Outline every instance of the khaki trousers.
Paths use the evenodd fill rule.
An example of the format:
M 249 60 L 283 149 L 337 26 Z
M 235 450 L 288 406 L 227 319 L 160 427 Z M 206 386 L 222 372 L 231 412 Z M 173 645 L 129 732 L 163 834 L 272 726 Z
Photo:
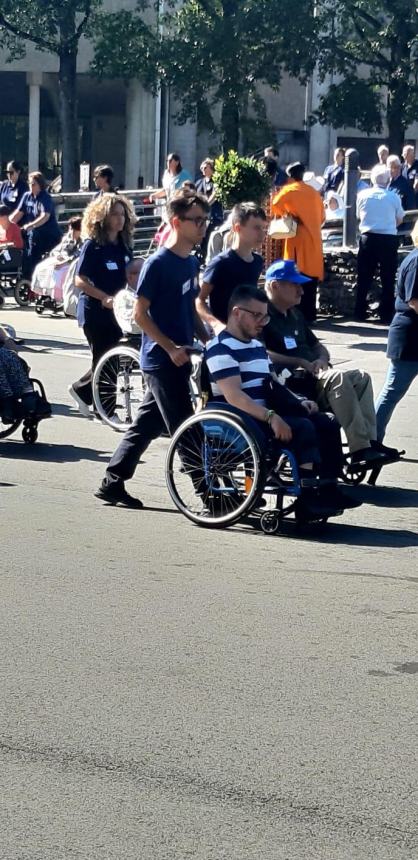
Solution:
M 370 440 L 376 440 L 376 419 L 372 384 L 370 376 L 366 371 L 351 369 L 343 370 L 329 369 L 320 372 L 317 382 L 317 397 L 319 406 L 323 410 L 330 410 L 334 413 L 346 435 L 350 453 L 370 447 Z

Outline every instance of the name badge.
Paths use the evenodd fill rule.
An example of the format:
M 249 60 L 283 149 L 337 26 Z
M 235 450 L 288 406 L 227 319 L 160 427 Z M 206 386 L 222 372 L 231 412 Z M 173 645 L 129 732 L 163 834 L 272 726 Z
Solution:
M 127 255 L 125 257 L 125 263 L 127 264 L 129 263 L 131 258 Z
M 294 349 L 297 347 L 297 343 L 294 337 L 284 337 L 284 341 L 286 349 Z
M 2 255 L 6 262 L 10 262 L 12 258 L 8 250 L 6 248 L 2 253 Z
M 183 283 L 182 288 L 182 295 L 184 295 L 190 290 L 191 286 L 190 280 Z
M 118 268 L 117 263 L 116 263 L 113 261 L 109 261 L 105 263 L 108 270 L 117 270 Z

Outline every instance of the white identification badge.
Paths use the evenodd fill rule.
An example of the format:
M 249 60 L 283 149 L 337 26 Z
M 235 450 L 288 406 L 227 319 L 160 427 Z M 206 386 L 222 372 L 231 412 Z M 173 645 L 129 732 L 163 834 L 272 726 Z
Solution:
M 184 295 L 190 290 L 191 286 L 191 284 L 190 280 L 183 283 L 182 288 L 182 294 Z
M 6 248 L 2 253 L 3 258 L 7 261 L 5 262 L 10 262 L 12 258 L 8 250 Z
M 113 261 L 109 261 L 105 263 L 108 270 L 117 270 L 118 268 L 117 263 L 116 263 Z
M 297 343 L 294 337 L 284 337 L 284 342 L 287 350 L 288 349 L 294 349 L 297 347 Z

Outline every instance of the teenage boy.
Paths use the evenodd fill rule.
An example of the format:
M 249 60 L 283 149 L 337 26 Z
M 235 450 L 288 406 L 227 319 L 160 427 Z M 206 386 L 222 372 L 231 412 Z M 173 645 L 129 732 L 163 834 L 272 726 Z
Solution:
M 124 482 L 132 477 L 142 455 L 152 440 L 158 438 L 165 429 L 172 435 L 178 427 L 193 411 L 190 395 L 189 378 L 191 369 L 190 356 L 194 335 L 206 343 L 207 335 L 195 308 L 195 296 L 198 286 L 198 261 L 191 253 L 194 247 L 202 241 L 208 224 L 209 204 L 203 195 L 178 192 L 166 205 L 172 231 L 166 245 L 147 260 L 139 276 L 134 309 L 134 319 L 143 332 L 140 362 L 147 386 L 146 394 L 132 426 L 126 433 L 108 465 L 103 481 L 95 496 L 106 502 L 139 509 L 143 507 L 143 502 L 127 493 Z
M 257 285 L 263 266 L 262 256 L 253 250 L 261 248 L 267 225 L 265 210 L 253 202 L 245 202 L 235 205 L 231 214 L 231 227 L 233 234 L 232 247 L 213 258 L 204 272 L 200 293 L 196 300 L 196 307 L 202 321 L 210 326 L 217 335 L 224 328 L 227 320 L 229 300 L 235 288 L 241 284 Z

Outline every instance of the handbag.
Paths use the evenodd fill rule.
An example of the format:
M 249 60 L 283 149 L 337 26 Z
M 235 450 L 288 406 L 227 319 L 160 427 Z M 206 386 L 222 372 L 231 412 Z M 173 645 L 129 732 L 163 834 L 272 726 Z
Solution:
M 272 219 L 269 225 L 268 234 L 271 238 L 277 240 L 294 238 L 297 233 L 297 221 L 290 215 L 285 215 L 282 217 L 277 219 L 277 218 Z

